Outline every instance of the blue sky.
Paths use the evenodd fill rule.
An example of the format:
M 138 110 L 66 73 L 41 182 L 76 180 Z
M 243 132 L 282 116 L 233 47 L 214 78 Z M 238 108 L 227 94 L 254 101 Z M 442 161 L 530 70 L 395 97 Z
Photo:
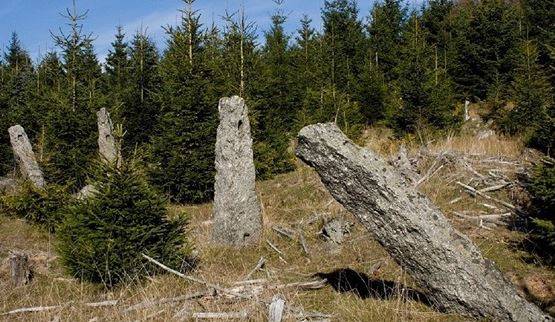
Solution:
M 170 24 L 175 24 L 179 17 L 178 9 L 183 7 L 181 0 L 77 0 L 78 9 L 89 10 L 88 17 L 84 24 L 84 31 L 92 32 L 96 39 L 94 48 L 102 61 L 109 49 L 117 25 L 122 25 L 129 36 L 142 26 L 147 28 L 149 35 L 155 40 L 159 47 L 163 47 L 165 35 L 162 26 Z M 65 25 L 65 20 L 60 15 L 66 8 L 71 6 L 71 0 L 0 0 L 0 48 L 4 49 L 9 40 L 12 31 L 16 31 L 26 48 L 34 59 L 54 47 L 49 31 L 57 32 L 59 27 Z M 257 23 L 259 32 L 266 29 L 270 22 L 270 17 L 276 6 L 272 0 L 196 0 L 196 7 L 202 15 L 204 23 L 209 23 L 214 19 L 217 23 L 221 23 L 221 17 L 227 8 L 231 11 L 237 10 L 243 2 L 248 17 Z M 320 28 L 320 9 L 323 4 L 324 0 L 285 0 L 282 6 L 284 11 L 289 17 L 286 27 L 289 32 L 293 33 L 298 26 L 298 22 L 303 14 L 308 14 L 313 20 L 314 27 Z M 374 0 L 357 0 L 362 16 L 367 16 Z

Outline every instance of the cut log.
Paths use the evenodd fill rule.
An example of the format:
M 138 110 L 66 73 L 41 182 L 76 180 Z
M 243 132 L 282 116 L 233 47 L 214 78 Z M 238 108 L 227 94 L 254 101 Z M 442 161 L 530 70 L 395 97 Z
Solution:
M 33 276 L 29 261 L 29 257 L 27 254 L 20 252 L 11 252 L 9 258 L 11 278 L 13 285 L 17 287 L 22 286 L 27 284 L 31 281 Z
M 427 293 L 440 310 L 474 317 L 510 321 L 546 321 L 551 320 L 540 309 L 519 296 L 515 287 L 502 274 L 490 260 L 484 259 L 478 248 L 464 235 L 452 227 L 449 221 L 432 202 L 413 187 L 384 160 L 373 151 L 359 147 L 346 137 L 334 123 L 308 126 L 300 130 L 296 155 L 316 170 L 333 197 L 355 216 L 392 257 Z
M 8 130 L 13 151 L 18 163 L 20 171 L 26 180 L 29 180 L 35 187 L 40 188 L 44 187 L 45 183 L 43 174 L 36 160 L 31 144 L 23 127 L 19 125 L 16 125 L 9 128 Z

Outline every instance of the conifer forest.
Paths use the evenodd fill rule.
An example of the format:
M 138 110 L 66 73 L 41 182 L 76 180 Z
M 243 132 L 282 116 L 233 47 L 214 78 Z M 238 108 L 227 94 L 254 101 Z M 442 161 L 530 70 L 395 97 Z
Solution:
M 166 25 L 163 43 L 154 41 L 147 27 L 129 31 L 115 22 L 109 54 L 101 57 L 95 48 L 96 34 L 88 25 L 91 13 L 74 0 L 58 18 L 60 29 L 50 30 L 51 49 L 34 58 L 16 30 L 0 30 L 12 36 L 0 55 L 0 285 L 6 292 L 0 303 L 0 320 L 59 321 L 178 321 L 212 319 L 267 321 L 460 321 L 468 319 L 500 321 L 550 321 L 555 318 L 555 7 L 553 0 L 427 0 L 421 4 L 399 0 L 375 0 L 367 13 L 353 0 L 311 0 L 320 4 L 320 21 L 306 16 L 295 22 L 281 0 L 274 0 L 270 26 L 261 28 L 242 4 L 209 21 L 199 8 L 203 0 L 182 0 L 175 24 Z

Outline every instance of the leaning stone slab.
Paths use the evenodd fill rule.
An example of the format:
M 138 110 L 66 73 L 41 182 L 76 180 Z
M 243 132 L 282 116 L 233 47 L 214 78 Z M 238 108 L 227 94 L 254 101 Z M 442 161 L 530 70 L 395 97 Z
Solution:
M 213 239 L 216 243 L 232 246 L 242 246 L 257 243 L 260 239 L 262 228 L 262 220 L 260 204 L 255 191 L 255 169 L 253 159 L 252 141 L 247 106 L 242 98 L 235 96 L 230 98 L 222 98 L 219 103 L 219 122 L 215 151 L 215 165 L 216 169 L 213 220 Z
M 107 162 L 111 164 L 116 164 L 119 166 L 121 162 L 121 153 L 116 143 L 116 140 L 113 133 L 114 129 L 110 116 L 109 111 L 108 113 L 104 107 L 97 112 L 97 120 L 99 136 L 98 137 L 99 153 L 103 161 Z
M 20 171 L 22 175 L 38 188 L 42 188 L 45 184 L 43 174 L 37 163 L 31 144 L 22 126 L 16 125 L 9 128 L 8 130 L 13 151 L 17 159 Z
M 484 258 L 477 247 L 464 235 L 455 229 L 437 207 L 427 198 L 421 194 L 401 175 L 390 165 L 373 151 L 361 148 L 348 139 L 335 124 L 318 124 L 302 128 L 298 137 L 297 156 L 317 171 L 322 181 L 334 198 L 353 214 L 378 242 L 385 248 L 395 261 L 403 267 L 430 296 L 440 310 L 479 318 L 508 321 L 550 321 L 549 317 L 538 308 L 518 295 L 516 289 L 489 260 Z

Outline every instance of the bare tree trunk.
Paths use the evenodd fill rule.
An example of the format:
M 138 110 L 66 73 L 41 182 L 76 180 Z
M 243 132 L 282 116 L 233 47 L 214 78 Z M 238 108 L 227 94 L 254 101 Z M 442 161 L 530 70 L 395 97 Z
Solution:
M 313 125 L 303 128 L 298 135 L 299 143 L 296 153 L 305 162 L 316 169 L 322 181 L 334 198 L 350 211 L 386 250 L 399 265 L 411 275 L 437 305 L 440 310 L 480 318 L 508 321 L 544 321 L 551 320 L 541 310 L 518 295 L 516 289 L 502 274 L 490 260 L 484 259 L 479 250 L 468 238 L 452 227 L 449 221 L 431 201 L 420 193 L 390 165 L 373 151 L 358 147 L 345 136 L 334 123 Z

